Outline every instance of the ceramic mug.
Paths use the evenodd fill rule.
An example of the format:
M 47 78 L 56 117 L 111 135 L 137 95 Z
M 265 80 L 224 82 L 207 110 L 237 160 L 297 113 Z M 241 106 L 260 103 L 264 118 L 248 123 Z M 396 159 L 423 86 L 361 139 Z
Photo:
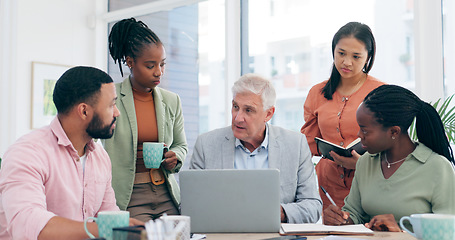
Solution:
M 399 223 L 401 228 L 406 231 L 410 234 L 419 239 L 423 238 L 422 237 L 421 226 L 421 217 L 426 214 L 412 214 L 409 216 L 405 216 L 401 218 Z M 415 232 L 410 231 L 409 229 L 405 227 L 404 223 L 406 220 L 410 222 L 414 231 Z
M 143 145 L 143 157 L 144 163 L 146 168 L 159 168 L 161 164 L 164 159 L 165 147 L 164 143 L 150 142 L 144 142 Z
M 443 214 L 425 214 L 420 219 L 421 223 L 422 239 L 425 240 L 432 240 L 436 239 L 441 240 L 455 240 L 455 215 Z
M 130 216 L 128 211 L 104 211 L 98 213 L 97 217 L 89 217 L 84 220 L 84 228 L 87 234 L 91 239 L 96 237 L 88 231 L 87 226 L 87 221 L 91 219 L 97 223 L 99 236 L 108 240 L 113 240 L 113 228 L 120 227 L 125 227 L 129 226 L 129 216 Z

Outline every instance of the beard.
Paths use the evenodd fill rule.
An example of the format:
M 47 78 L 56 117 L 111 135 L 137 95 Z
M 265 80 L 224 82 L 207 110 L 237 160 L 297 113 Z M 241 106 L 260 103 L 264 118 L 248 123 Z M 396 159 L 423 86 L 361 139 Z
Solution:
M 89 136 L 95 139 L 108 139 L 112 137 L 113 135 L 114 129 L 111 130 L 112 125 L 115 123 L 116 119 L 115 116 L 111 124 L 105 125 L 103 127 L 103 123 L 101 119 L 97 113 L 95 113 L 93 118 L 89 124 L 86 130 Z

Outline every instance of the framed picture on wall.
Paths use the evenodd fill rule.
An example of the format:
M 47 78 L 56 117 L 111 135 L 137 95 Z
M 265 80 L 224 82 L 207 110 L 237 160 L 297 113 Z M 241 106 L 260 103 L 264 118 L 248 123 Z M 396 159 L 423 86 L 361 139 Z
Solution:
M 32 83 L 31 124 L 31 128 L 34 129 L 42 127 L 49 124 L 56 115 L 57 111 L 55 106 L 53 102 L 53 92 L 56 82 L 65 71 L 72 67 L 70 66 L 57 64 L 38 62 L 32 62 Z

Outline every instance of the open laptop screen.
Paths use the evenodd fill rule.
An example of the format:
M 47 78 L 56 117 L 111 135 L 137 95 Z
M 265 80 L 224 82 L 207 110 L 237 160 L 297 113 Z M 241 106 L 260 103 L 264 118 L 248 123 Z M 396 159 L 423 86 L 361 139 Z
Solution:
M 179 174 L 181 193 L 181 214 L 191 217 L 191 231 L 196 233 L 225 232 L 278 232 L 280 227 L 280 197 L 279 170 L 274 169 L 241 170 L 229 169 L 223 170 L 191 170 L 181 171 Z

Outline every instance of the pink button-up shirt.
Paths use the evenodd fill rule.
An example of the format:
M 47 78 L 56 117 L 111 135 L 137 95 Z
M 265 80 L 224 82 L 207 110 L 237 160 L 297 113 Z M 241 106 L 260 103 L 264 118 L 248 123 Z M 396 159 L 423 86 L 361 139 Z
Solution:
M 101 211 L 120 210 L 116 205 L 114 192 L 111 186 L 111 163 L 109 157 L 100 144 L 96 144 L 92 139 L 86 146 L 86 153 L 85 174 L 77 152 L 63 130 L 59 120 L 55 118 L 49 126 L 36 130 L 22 137 L 8 149 L 4 156 L 0 171 L 0 239 L 36 239 L 43 228 L 52 217 L 58 216 L 81 222 L 87 217 L 94 216 Z

